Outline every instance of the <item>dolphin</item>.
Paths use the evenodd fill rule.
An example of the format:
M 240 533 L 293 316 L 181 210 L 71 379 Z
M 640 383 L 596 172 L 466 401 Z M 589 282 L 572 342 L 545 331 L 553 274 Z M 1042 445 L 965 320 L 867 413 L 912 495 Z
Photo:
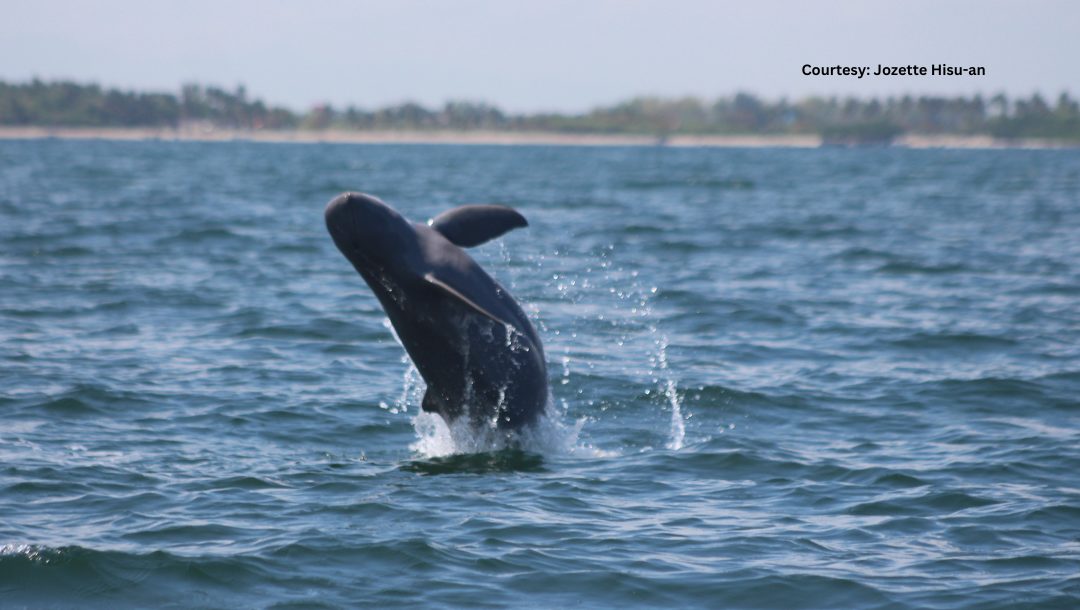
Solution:
M 528 222 L 513 208 L 497 205 L 463 205 L 440 214 L 426 224 L 410 222 L 380 199 L 363 193 L 345 192 L 327 203 L 324 219 L 334 243 L 360 274 L 383 307 L 397 335 L 427 385 L 421 404 L 423 411 L 437 413 L 449 424 L 464 416 L 474 426 L 488 426 L 510 431 L 535 423 L 546 406 L 548 392 L 546 362 L 541 342 L 529 319 L 507 290 L 494 280 L 463 250 L 486 242 Z

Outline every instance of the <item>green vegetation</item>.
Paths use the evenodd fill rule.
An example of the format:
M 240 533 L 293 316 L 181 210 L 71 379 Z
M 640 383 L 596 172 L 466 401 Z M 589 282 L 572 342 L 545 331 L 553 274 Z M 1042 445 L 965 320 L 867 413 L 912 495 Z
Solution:
M 260 101 L 248 101 L 242 85 L 233 93 L 214 87 L 204 88 L 198 85 L 185 85 L 179 95 L 164 93 L 139 93 L 66 82 L 45 83 L 36 79 L 28 84 L 11 84 L 0 82 L 0 125 L 20 126 L 109 127 L 177 127 L 187 122 L 206 122 L 214 126 L 242 129 L 287 128 L 296 126 L 299 120 L 291 111 L 281 108 L 269 108 Z
M 225 128 L 245 130 L 284 129 L 511 131 L 644 135 L 821 134 L 827 142 L 842 144 L 886 144 L 902 133 L 938 135 L 986 135 L 1002 138 L 1046 138 L 1080 142 L 1080 105 L 1065 92 L 1051 105 L 1038 94 L 1026 99 L 1008 99 L 1004 95 L 965 97 L 908 96 L 870 99 L 810 97 L 796 102 L 783 100 L 770 102 L 744 92 L 710 102 L 695 98 L 668 99 L 644 97 L 580 114 L 510 114 L 484 103 L 450 102 L 435 110 L 412 102 L 372 110 L 324 105 L 299 113 L 249 98 L 243 86 L 233 91 L 191 84 L 183 86 L 179 93 L 141 93 L 66 82 L 33 81 L 25 84 L 0 83 L 0 126 L 90 127 Z
M 1065 93 L 1061 93 L 1055 106 L 1051 108 L 1039 95 L 1035 95 L 1029 100 L 1019 100 L 1015 102 L 1013 112 L 1000 115 L 989 122 L 989 133 L 995 137 L 1012 139 L 1030 137 L 1061 139 L 1080 141 L 1080 105 Z

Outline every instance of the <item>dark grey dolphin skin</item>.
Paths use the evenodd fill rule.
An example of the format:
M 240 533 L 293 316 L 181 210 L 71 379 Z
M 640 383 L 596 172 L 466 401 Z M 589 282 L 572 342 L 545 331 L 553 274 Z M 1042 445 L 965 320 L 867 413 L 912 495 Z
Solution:
M 488 425 L 509 431 L 535 422 L 545 407 L 548 393 L 546 363 L 538 335 L 517 302 L 462 249 L 483 243 L 517 227 L 528 226 L 524 217 L 510 207 L 491 205 L 466 205 L 442 213 L 427 224 L 411 223 L 375 196 L 351 192 L 340 195 L 328 203 L 324 219 L 336 245 L 364 279 L 382 305 L 404 347 L 428 386 L 422 401 L 423 410 L 440 414 L 448 423 L 467 415 L 475 426 Z

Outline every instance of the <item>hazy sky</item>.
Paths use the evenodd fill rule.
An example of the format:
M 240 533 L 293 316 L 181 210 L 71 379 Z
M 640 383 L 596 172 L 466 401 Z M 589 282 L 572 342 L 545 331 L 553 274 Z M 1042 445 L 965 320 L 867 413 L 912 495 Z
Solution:
M 1080 93 L 1080 1 L 839 0 L 828 2 L 631 0 L 295 1 L 0 0 L 0 80 L 72 79 L 128 88 L 176 91 L 181 82 L 195 81 L 231 87 L 243 82 L 253 95 L 300 110 L 320 101 L 369 107 L 408 100 L 437 105 L 450 98 L 486 101 L 513 111 L 559 110 L 577 111 L 639 95 L 714 97 L 744 90 L 770 98 L 798 98 L 810 94 L 971 93 Z M 812 77 L 801 75 L 802 64 L 825 65 L 930 64 L 985 65 L 986 77 Z

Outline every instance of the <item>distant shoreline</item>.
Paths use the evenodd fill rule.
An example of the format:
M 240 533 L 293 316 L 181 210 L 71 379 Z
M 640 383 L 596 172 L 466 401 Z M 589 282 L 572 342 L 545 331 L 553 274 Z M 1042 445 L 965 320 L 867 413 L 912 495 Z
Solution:
M 822 137 L 814 135 L 674 135 L 662 140 L 654 136 L 621 134 L 579 134 L 548 132 L 469 131 L 360 131 L 338 130 L 234 130 L 230 129 L 190 130 L 139 128 L 18 127 L 0 126 L 0 140 L 31 139 L 83 139 L 131 141 L 152 140 L 205 142 L 244 141 L 274 143 L 430 144 L 493 145 L 620 146 L 724 147 L 743 148 L 779 147 L 792 148 L 814 148 L 822 145 Z M 898 137 L 892 142 L 893 147 L 920 148 L 1000 149 L 1005 148 L 1040 149 L 1063 149 L 1080 147 L 1080 143 L 1041 139 L 1001 140 L 990 136 L 934 135 L 911 134 Z

